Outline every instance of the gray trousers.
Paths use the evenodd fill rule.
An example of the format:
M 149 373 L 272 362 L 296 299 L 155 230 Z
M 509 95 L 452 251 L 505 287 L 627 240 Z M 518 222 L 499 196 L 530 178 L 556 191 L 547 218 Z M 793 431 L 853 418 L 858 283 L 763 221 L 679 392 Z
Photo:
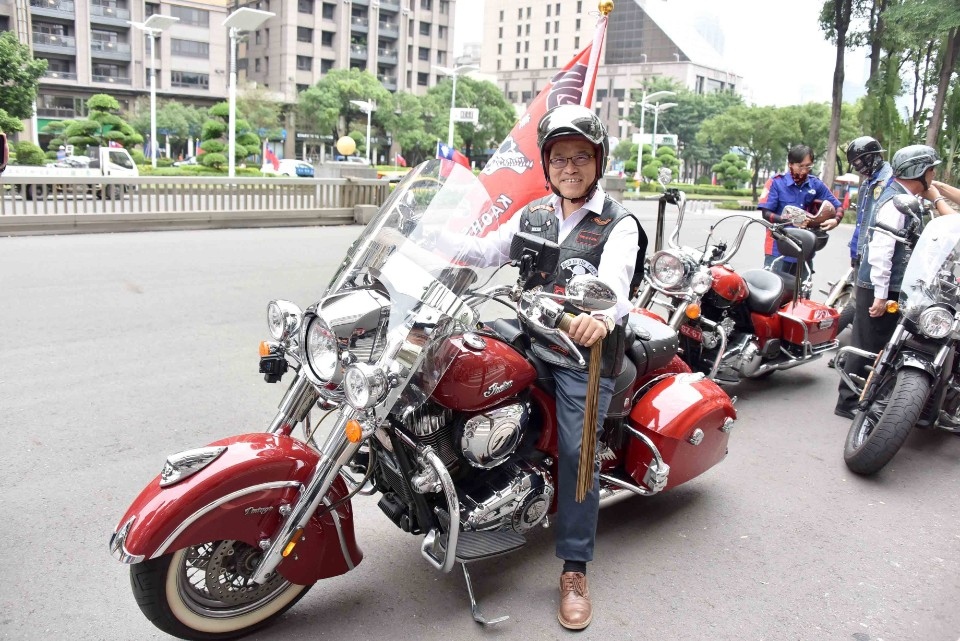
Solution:
M 556 367 L 552 369 L 556 383 L 556 410 L 558 426 L 559 471 L 558 488 L 558 508 L 555 525 L 556 556 L 563 560 L 588 562 L 592 560 L 595 540 L 599 506 L 599 464 L 594 466 L 593 488 L 582 503 L 577 503 L 575 499 L 586 400 L 587 372 Z M 602 426 L 612 397 L 615 378 L 601 378 L 597 425 L 598 439 L 602 436 Z

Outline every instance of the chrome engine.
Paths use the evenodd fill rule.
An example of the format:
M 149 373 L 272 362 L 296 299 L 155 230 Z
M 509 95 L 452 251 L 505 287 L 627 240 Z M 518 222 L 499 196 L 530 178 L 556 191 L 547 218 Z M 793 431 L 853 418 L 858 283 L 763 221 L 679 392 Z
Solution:
M 550 507 L 554 492 L 553 480 L 550 473 L 515 455 L 531 416 L 527 403 L 512 403 L 470 416 L 464 420 L 455 420 L 452 411 L 429 404 L 408 415 L 403 423 L 419 442 L 431 446 L 449 469 L 459 468 L 457 485 L 461 508 L 460 519 L 464 529 L 470 531 L 511 531 L 523 533 L 542 522 Z
M 515 450 L 519 444 L 528 419 L 528 411 L 525 405 L 517 403 L 490 410 L 467 419 L 460 431 L 459 450 L 466 461 L 472 466 L 484 469 L 490 469 L 503 463 Z
M 465 530 L 484 531 L 512 531 L 523 533 L 538 525 L 547 514 L 554 494 L 554 486 L 550 473 L 535 467 L 523 459 L 514 458 L 489 473 L 481 475 L 473 485 L 462 492 L 460 520 Z

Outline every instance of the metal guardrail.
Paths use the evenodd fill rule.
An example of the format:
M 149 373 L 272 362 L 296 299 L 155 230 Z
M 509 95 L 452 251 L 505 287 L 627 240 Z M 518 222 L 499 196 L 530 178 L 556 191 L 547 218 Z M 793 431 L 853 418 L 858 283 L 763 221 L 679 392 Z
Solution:
M 299 226 L 353 224 L 358 206 L 380 206 L 390 193 L 387 180 L 350 178 L 335 179 L 275 178 L 146 177 L 135 178 L 45 177 L 15 177 L 3 175 L 0 179 L 0 236 L 57 233 L 244 227 Z

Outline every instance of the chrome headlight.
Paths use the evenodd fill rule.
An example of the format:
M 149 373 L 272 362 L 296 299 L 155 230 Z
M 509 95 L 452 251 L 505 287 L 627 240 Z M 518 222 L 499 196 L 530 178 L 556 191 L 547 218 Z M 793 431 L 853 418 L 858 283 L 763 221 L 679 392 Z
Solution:
M 320 316 L 313 316 L 306 329 L 304 348 L 309 365 L 314 374 L 322 381 L 327 382 L 333 379 L 337 371 L 339 361 L 338 344 L 337 336 Z
M 931 306 L 922 312 L 917 322 L 919 329 L 925 336 L 935 339 L 941 339 L 948 335 L 952 327 L 954 319 L 953 315 L 948 309 L 937 306 Z
M 302 317 L 302 310 L 293 303 L 283 300 L 271 300 L 267 308 L 267 323 L 271 335 L 274 340 L 283 341 L 296 334 L 299 329 Z
M 690 285 L 695 294 L 701 295 L 706 293 L 712 288 L 713 282 L 713 276 L 711 271 L 707 268 L 704 268 L 694 273 L 692 277 Z
M 388 381 L 384 372 L 378 367 L 366 364 L 358 363 L 349 367 L 344 374 L 343 387 L 347 402 L 354 408 L 360 410 L 374 406 L 385 398 L 388 388 Z
M 670 289 L 678 286 L 683 280 L 685 271 L 682 259 L 674 253 L 667 251 L 659 251 L 652 257 L 650 270 L 651 276 L 657 285 L 664 289 Z

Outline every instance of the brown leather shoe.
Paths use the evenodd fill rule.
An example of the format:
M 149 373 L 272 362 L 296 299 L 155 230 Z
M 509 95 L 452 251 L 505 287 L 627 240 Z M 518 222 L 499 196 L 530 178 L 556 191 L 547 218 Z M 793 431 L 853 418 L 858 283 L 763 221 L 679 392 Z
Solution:
M 563 627 L 573 630 L 580 630 L 588 626 L 592 619 L 592 608 L 586 576 L 582 573 L 576 572 L 561 573 L 560 584 L 560 602 L 558 614 L 558 619 Z

